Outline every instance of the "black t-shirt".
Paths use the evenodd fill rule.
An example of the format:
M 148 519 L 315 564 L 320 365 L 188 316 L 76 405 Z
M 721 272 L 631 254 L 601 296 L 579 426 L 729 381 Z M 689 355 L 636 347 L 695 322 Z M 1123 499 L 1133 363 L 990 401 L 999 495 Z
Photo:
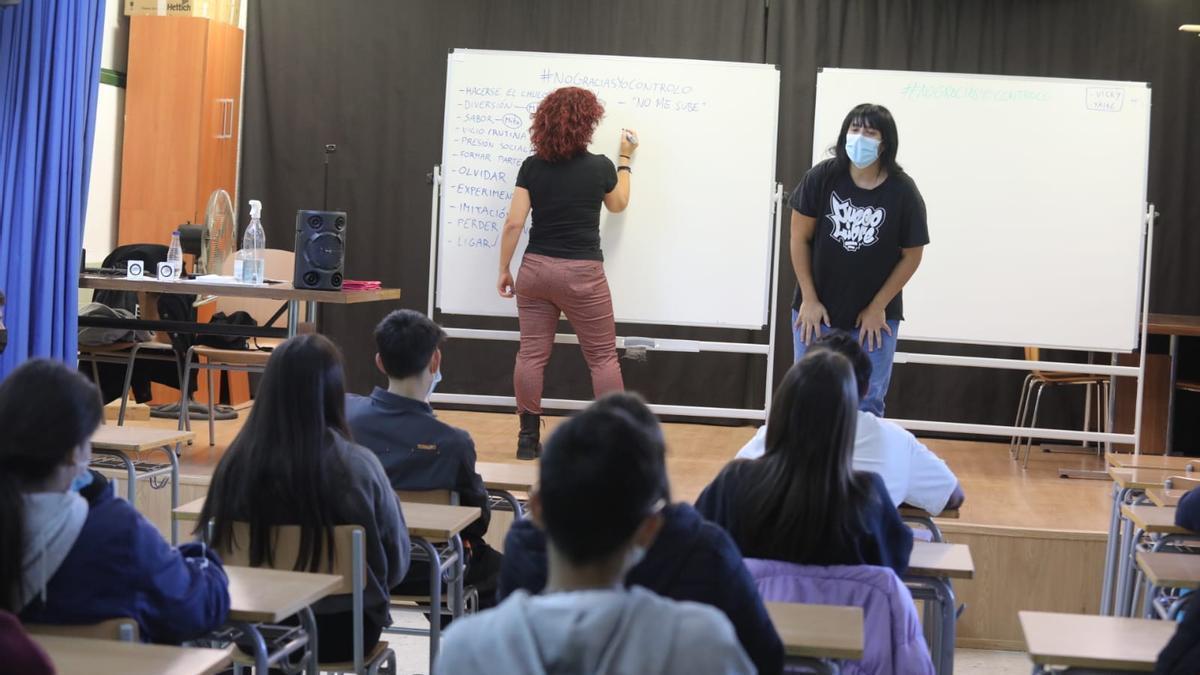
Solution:
M 567 160 L 551 162 L 532 156 L 526 158 L 517 175 L 515 186 L 529 190 L 532 207 L 532 223 L 526 252 L 560 258 L 583 260 L 604 260 L 600 245 L 599 218 L 604 196 L 616 187 L 617 181 L 616 169 L 608 157 L 585 152 Z
M 900 260 L 901 249 L 927 245 L 929 241 L 925 204 L 913 180 L 903 172 L 891 174 L 873 190 L 863 190 L 856 185 L 847 170 L 838 175 L 832 175 L 834 159 L 818 164 L 808 171 L 789 199 L 789 206 L 800 214 L 817 219 L 812 244 L 812 274 L 819 298 L 828 312 L 833 327 L 846 330 L 854 329 L 858 314 L 869 304 Z M 886 308 L 886 319 L 900 321 L 903 317 L 902 293 L 898 293 Z M 798 309 L 802 299 L 798 285 L 793 300 L 793 308 Z

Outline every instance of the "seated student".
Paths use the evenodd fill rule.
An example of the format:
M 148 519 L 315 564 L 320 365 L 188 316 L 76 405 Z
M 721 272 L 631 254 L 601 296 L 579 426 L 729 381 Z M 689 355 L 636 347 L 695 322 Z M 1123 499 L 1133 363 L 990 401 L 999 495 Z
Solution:
M 546 588 L 539 596 L 516 590 L 495 608 L 455 622 L 446 633 L 434 673 L 690 673 L 752 673 L 754 668 L 742 649 L 727 618 L 712 606 L 664 599 L 641 587 L 626 587 L 622 582 L 627 572 L 642 559 L 663 524 L 663 487 L 666 483 L 660 442 L 626 411 L 594 405 L 558 426 L 547 442 L 540 462 L 539 488 L 530 495 L 531 517 L 546 531 L 549 569 Z
M 295 336 L 277 347 L 270 356 L 248 419 L 218 464 L 198 523 L 212 522 L 212 546 L 222 551 L 231 546 L 233 522 L 249 522 L 249 540 L 237 543 L 250 548 L 251 565 L 264 565 L 270 554 L 269 528 L 278 525 L 297 525 L 303 528 L 298 569 L 318 570 L 333 557 L 329 541 L 334 525 L 355 524 L 364 528 L 367 583 L 364 591 L 363 648 L 366 654 L 377 644 L 383 627 L 390 625 L 389 589 L 401 580 L 409 567 L 410 541 L 397 499 L 377 458 L 368 450 L 351 442 L 344 411 L 345 392 L 341 356 L 336 346 L 321 334 Z M 353 659 L 353 620 L 350 595 L 328 597 L 314 605 L 318 630 L 318 649 L 322 662 Z
M 670 503 L 670 490 L 664 467 L 660 497 L 668 504 L 662 511 L 663 525 L 644 559 L 630 569 L 624 581 L 627 587 L 640 586 L 673 600 L 688 600 L 713 606 L 722 611 L 733 624 L 740 642 L 760 673 L 776 673 L 782 670 L 783 652 L 782 643 L 767 613 L 756 586 L 736 546 L 724 530 L 702 518 L 689 503 Z M 505 539 L 505 554 L 500 576 L 499 599 L 503 599 L 517 589 L 539 594 L 546 585 L 547 571 L 545 535 L 529 518 L 514 522 Z M 624 410 L 656 440 L 655 461 L 665 466 L 665 447 L 658 421 L 639 396 L 628 393 L 612 393 L 593 404 L 594 409 Z
M 217 556 L 195 543 L 173 548 L 129 502 L 115 498 L 110 483 L 87 468 L 91 457 L 90 439 L 104 417 L 99 394 L 93 383 L 59 362 L 37 359 L 19 366 L 0 385 L 0 542 L 0 609 L 17 612 L 25 623 L 89 624 L 123 616 L 136 620 L 143 640 L 173 644 L 193 639 L 223 625 L 229 609 L 228 581 Z
M 376 387 L 369 397 L 349 395 L 346 404 L 347 421 L 355 441 L 376 453 L 394 489 L 416 491 L 446 489 L 458 492 L 460 504 L 482 508 L 482 517 L 463 531 L 462 540 L 468 555 L 465 583 L 478 589 L 480 608 L 494 607 L 496 583 L 502 556 L 483 541 L 490 519 L 489 498 L 481 478 L 475 471 L 476 455 L 474 444 L 468 433 L 438 420 L 427 401 L 440 377 L 442 354 L 440 348 L 446 337 L 442 329 L 419 311 L 397 310 L 385 317 L 375 329 L 376 367 L 388 377 L 388 388 Z M 423 560 L 413 564 L 403 584 L 394 591 L 403 595 L 426 595 L 429 587 L 428 565 Z
M 855 470 L 873 472 L 881 475 L 895 506 L 905 503 L 936 515 L 945 509 L 956 509 L 964 502 L 964 495 L 958 480 L 942 459 L 932 452 L 911 433 L 896 423 L 859 410 L 857 416 L 852 465 Z M 842 354 L 852 363 L 860 398 L 868 392 L 872 370 L 870 358 L 851 334 L 830 332 L 816 341 L 812 349 L 828 349 Z M 754 459 L 764 454 L 767 431 L 765 424 L 737 454 L 737 458 Z
M 1194 597 L 1185 611 L 1184 617 L 1171 640 L 1160 654 L 1154 671 L 1155 675 L 1191 675 L 1200 672 L 1200 604 Z M 1200 532 L 1200 489 L 1193 489 L 1184 495 L 1177 506 L 1175 522 L 1177 526 Z
M 700 514 L 726 528 L 745 557 L 783 561 L 807 565 L 874 565 L 891 567 L 900 575 L 907 568 L 913 540 L 912 531 L 902 522 L 879 474 L 853 470 L 850 459 L 854 445 L 858 397 L 852 368 L 847 358 L 830 350 L 813 350 L 790 369 L 776 392 L 769 416 L 765 455 L 755 460 L 734 460 L 725 467 L 697 499 L 696 506 Z

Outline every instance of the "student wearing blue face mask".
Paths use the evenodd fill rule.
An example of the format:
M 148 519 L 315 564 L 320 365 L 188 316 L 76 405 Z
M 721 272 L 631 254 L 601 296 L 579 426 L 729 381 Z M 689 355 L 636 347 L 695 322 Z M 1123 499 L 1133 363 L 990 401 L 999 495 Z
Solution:
M 913 179 L 897 164 L 898 130 L 891 114 L 883 105 L 861 104 L 846 114 L 831 157 L 809 170 L 788 199 L 792 209 L 790 253 L 797 282 L 792 311 L 795 361 L 799 361 L 815 339 L 831 331 L 852 332 L 871 357 L 872 373 L 869 391 L 860 404 L 860 409 L 883 417 L 884 401 L 890 380 L 899 324 L 903 317 L 902 290 L 918 268 L 929 237 L 924 201 Z
M 478 590 L 481 609 L 495 605 L 495 592 L 502 556 L 484 541 L 490 519 L 488 493 L 475 469 L 476 451 L 469 433 L 437 419 L 428 401 L 441 377 L 443 330 L 422 313 L 410 310 L 397 310 L 386 316 L 375 328 L 376 366 L 388 379 L 387 387 L 376 387 L 369 396 L 347 395 L 347 421 L 355 441 L 369 449 L 377 455 L 394 489 L 407 491 L 446 490 L 457 492 L 461 505 L 480 507 L 483 516 L 463 531 L 462 538 L 468 556 L 465 582 Z M 415 561 L 397 592 L 406 595 L 425 595 L 428 591 L 428 566 L 422 561 Z
M 174 644 L 202 636 L 224 624 L 229 608 L 228 581 L 217 556 L 197 543 L 173 548 L 131 504 L 115 497 L 112 487 L 101 475 L 89 471 L 90 439 L 104 416 L 99 391 L 82 375 L 58 362 L 36 358 L 15 369 L 0 388 L 0 512 L 0 610 L 18 613 L 23 623 L 88 624 L 122 616 L 136 620 L 142 640 Z

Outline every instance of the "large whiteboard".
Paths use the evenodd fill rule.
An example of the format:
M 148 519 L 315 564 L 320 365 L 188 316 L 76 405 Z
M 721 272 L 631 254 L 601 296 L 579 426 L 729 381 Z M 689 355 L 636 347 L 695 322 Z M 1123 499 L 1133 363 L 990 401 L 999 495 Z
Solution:
M 532 113 L 545 94 L 561 86 L 582 86 L 595 92 L 607 108 L 590 150 L 617 160 L 620 128 L 635 128 L 642 142 L 633 163 L 630 206 L 624 213 L 601 215 L 601 239 L 617 322 L 757 328 L 767 324 L 771 271 L 779 74 L 775 66 L 724 62 L 457 49 L 448 58 L 437 264 L 437 306 L 445 313 L 515 317 L 515 300 L 499 298 L 496 289 L 500 234 L 519 167 L 531 152 L 528 136 Z M 515 275 L 527 238 L 523 236 L 512 266 Z
M 931 240 L 919 269 L 904 291 L 903 338 L 988 344 L 1034 345 L 1103 351 L 1130 351 L 1137 346 L 1149 138 L 1150 88 L 1144 83 L 837 69 L 826 69 L 818 73 L 813 163 L 825 159 L 847 111 L 861 102 L 879 103 L 891 109 L 899 129 L 898 161 L 913 178 L 926 200 Z

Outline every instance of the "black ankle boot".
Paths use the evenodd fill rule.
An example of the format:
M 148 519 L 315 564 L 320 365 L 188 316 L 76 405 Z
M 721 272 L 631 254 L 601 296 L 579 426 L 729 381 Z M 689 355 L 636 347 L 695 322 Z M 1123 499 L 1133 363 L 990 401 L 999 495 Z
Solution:
M 529 413 L 520 413 L 520 430 L 518 438 L 517 458 L 523 460 L 533 460 L 538 458 L 541 452 L 540 433 L 540 415 Z

